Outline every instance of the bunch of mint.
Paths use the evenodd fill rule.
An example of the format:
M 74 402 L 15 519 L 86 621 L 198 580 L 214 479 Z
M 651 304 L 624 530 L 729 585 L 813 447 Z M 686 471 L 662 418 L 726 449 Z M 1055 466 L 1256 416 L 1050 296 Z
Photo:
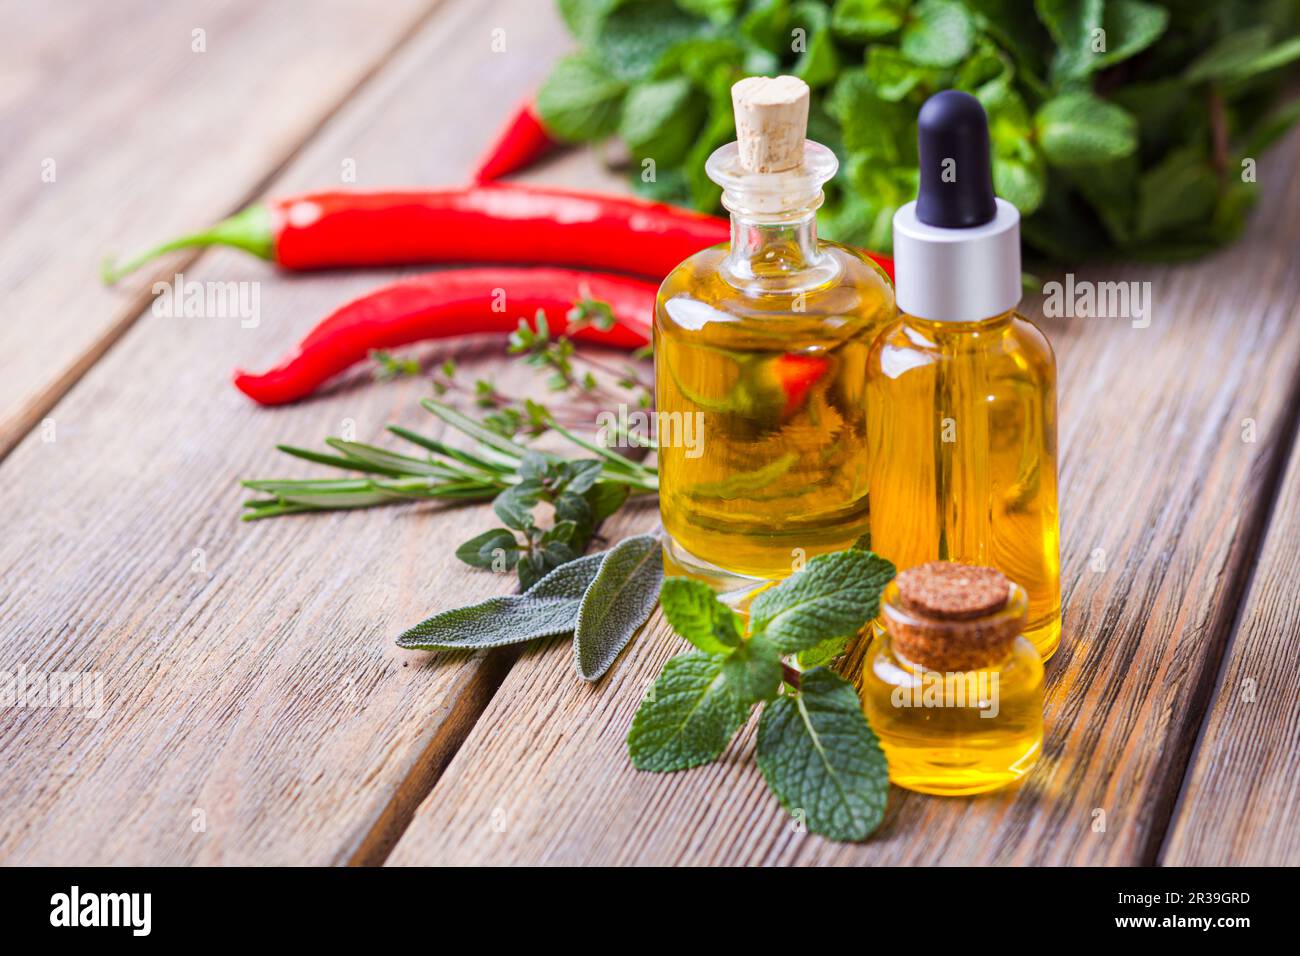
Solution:
M 665 579 L 659 600 L 669 625 L 697 649 L 669 659 L 636 713 L 627 740 L 631 761 L 640 770 L 663 772 L 681 770 L 716 761 L 759 704 L 764 708 L 758 725 L 757 763 L 782 806 L 814 832 L 838 840 L 862 840 L 878 826 L 884 814 L 888 785 L 887 764 L 852 685 L 822 665 L 799 671 L 782 659 L 789 654 L 806 664 L 808 655 L 823 659 L 837 655 L 847 640 L 876 616 L 883 587 L 894 577 L 894 565 L 868 551 L 856 549 L 819 556 L 780 585 L 760 593 L 751 604 L 748 626 L 702 582 L 684 578 Z
M 719 191 L 703 172 L 708 153 L 735 137 L 729 87 L 742 76 L 793 73 L 814 89 L 808 134 L 837 152 L 842 168 L 828 190 L 821 225 L 825 235 L 853 244 L 888 252 L 893 211 L 917 192 L 915 116 L 923 100 L 938 90 L 957 87 L 979 97 L 990 117 L 996 191 L 1021 209 L 1025 242 L 1041 254 L 1068 262 L 1114 254 L 1169 259 L 1198 255 L 1238 235 L 1254 198 L 1254 160 L 1300 116 L 1300 102 L 1282 100 L 1286 68 L 1300 58 L 1300 3 L 1295 0 L 1032 0 L 596 0 L 558 0 L 559 9 L 581 48 L 558 63 L 538 94 L 537 107 L 548 130 L 559 139 L 581 143 L 617 135 L 631 152 L 633 185 L 652 197 L 714 211 Z

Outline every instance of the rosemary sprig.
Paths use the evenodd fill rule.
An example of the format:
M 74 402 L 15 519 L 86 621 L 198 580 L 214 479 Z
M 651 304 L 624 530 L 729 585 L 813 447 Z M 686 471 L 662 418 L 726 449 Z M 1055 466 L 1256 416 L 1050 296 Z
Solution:
M 388 432 L 424 450 L 425 456 L 417 457 L 362 443 L 332 438 L 326 440 L 333 454 L 284 445 L 276 446 L 287 455 L 320 464 L 360 473 L 368 477 L 341 479 L 253 479 L 240 484 L 265 496 L 246 500 L 243 521 L 305 512 L 363 508 L 414 500 L 483 501 L 525 481 L 522 471 L 526 456 L 539 456 L 559 464 L 561 457 L 534 451 L 490 429 L 450 406 L 428 398 L 421 405 L 476 443 L 472 449 L 457 448 L 399 426 L 388 426 Z M 598 453 L 601 467 L 594 483 L 626 486 L 632 495 L 658 492 L 657 470 L 583 439 L 566 429 L 552 425 L 554 431 L 585 451 Z

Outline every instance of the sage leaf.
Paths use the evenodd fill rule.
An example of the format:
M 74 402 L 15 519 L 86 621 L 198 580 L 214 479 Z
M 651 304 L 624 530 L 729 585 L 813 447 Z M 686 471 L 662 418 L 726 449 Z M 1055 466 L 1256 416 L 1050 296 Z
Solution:
M 716 760 L 746 720 L 752 708 L 735 690 L 723 672 L 726 657 L 694 650 L 670 659 L 635 714 L 627 739 L 630 759 L 637 769 L 658 772 L 682 770 Z
M 724 676 L 744 702 L 749 703 L 775 699 L 780 691 L 783 675 L 781 656 L 774 644 L 760 634 L 746 640 L 726 657 L 723 666 Z
M 878 613 L 881 592 L 895 574 L 894 565 L 870 552 L 851 549 L 814 557 L 804 569 L 774 588 L 760 593 L 751 606 L 750 621 L 753 633 L 762 633 L 784 653 L 793 653 L 812 647 L 832 637 L 854 634 Z
M 576 559 L 553 570 L 523 594 L 494 597 L 475 605 L 442 612 L 409 629 L 397 638 L 398 646 L 409 649 L 480 649 L 497 647 L 571 632 L 575 627 L 582 598 L 597 575 L 606 553 L 599 553 Z
M 636 632 L 646 621 L 656 605 L 663 575 L 662 547 L 657 535 L 649 534 L 626 539 L 607 552 L 603 563 L 582 598 L 574 630 L 574 655 L 577 672 L 584 680 L 595 681 L 605 674 Z
M 711 588 L 701 581 L 687 578 L 674 577 L 664 580 L 660 597 L 665 617 L 674 631 L 701 650 L 711 653 L 726 653 L 739 645 L 743 628 L 739 617 L 732 609 L 721 602 Z
M 861 841 L 876 829 L 884 815 L 888 789 L 888 768 L 875 735 L 863 715 L 859 698 L 851 685 L 824 667 L 802 673 L 798 694 L 783 696 L 766 706 L 758 727 L 757 762 L 768 784 L 788 813 L 802 812 L 809 830 L 834 840 Z

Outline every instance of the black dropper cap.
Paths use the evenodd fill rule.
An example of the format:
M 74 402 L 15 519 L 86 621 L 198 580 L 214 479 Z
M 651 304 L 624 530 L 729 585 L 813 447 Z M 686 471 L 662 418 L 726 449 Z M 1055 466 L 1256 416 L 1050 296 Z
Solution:
M 917 219 L 929 225 L 945 228 L 967 228 L 991 222 L 997 214 L 991 172 L 988 121 L 983 107 L 973 95 L 955 90 L 946 90 L 931 96 L 922 106 L 918 119 L 918 139 L 920 179 L 916 210 Z

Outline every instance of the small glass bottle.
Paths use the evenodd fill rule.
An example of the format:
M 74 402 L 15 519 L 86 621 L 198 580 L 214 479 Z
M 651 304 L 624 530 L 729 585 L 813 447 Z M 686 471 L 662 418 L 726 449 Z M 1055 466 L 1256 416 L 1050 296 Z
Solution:
M 857 678 L 864 711 L 886 754 L 891 781 L 903 788 L 938 795 L 967 795 L 993 790 L 1015 782 L 1033 767 L 1041 752 L 1044 666 L 1034 646 L 1022 634 L 1027 608 L 1027 593 L 995 569 L 934 562 L 904 572 L 885 589 L 872 640 Z
M 989 162 L 987 120 L 978 100 L 968 94 L 947 90 L 928 99 L 919 116 L 920 188 L 917 200 L 899 209 L 893 221 L 898 319 L 877 341 L 868 365 L 873 550 L 903 568 L 939 559 L 996 567 L 1024 587 L 1028 597 L 1027 635 L 1045 661 L 1058 647 L 1061 629 L 1056 423 L 1055 358 L 1046 337 L 1014 310 L 1021 297 L 1019 214 L 1012 204 L 994 197 Z
M 803 556 L 847 548 L 869 528 L 868 497 L 866 362 L 872 340 L 895 315 L 892 288 L 884 273 L 856 250 L 817 238 L 816 212 L 838 163 L 831 150 L 805 139 L 809 89 L 800 79 L 754 77 L 733 87 L 739 141 L 716 150 L 705 165 L 732 216 L 732 240 L 689 257 L 666 278 L 659 292 L 654 329 L 660 508 L 666 534 L 665 557 L 670 572 L 704 579 L 717 590 L 742 596 L 763 582 L 788 576 Z

